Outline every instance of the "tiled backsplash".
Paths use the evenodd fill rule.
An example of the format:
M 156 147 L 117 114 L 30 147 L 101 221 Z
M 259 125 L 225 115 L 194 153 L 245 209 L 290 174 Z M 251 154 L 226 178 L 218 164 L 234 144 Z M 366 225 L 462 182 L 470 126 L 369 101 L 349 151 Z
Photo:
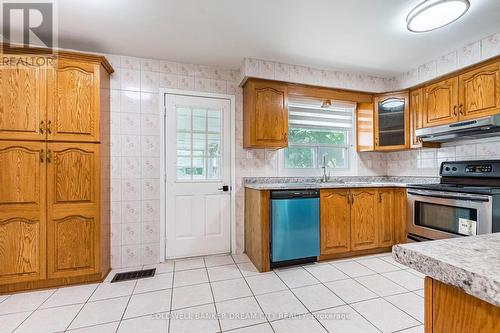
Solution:
M 433 177 L 439 175 L 439 167 L 442 161 L 449 161 L 491 159 L 500 159 L 500 137 L 496 138 L 492 138 L 444 144 L 441 148 L 424 148 L 415 150 L 387 153 L 386 157 L 387 161 L 387 176 L 418 176 Z

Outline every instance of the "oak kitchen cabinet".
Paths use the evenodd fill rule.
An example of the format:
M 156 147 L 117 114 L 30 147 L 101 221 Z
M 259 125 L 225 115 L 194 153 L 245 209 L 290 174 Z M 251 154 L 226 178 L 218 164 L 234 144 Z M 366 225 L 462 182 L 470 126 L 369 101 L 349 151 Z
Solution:
M 109 75 L 113 70 L 104 57 L 70 52 L 60 52 L 54 56 L 54 62 L 38 68 L 20 69 L 6 67 L 1 69 L 0 114 L 0 218 L 0 293 L 103 280 L 110 268 L 109 153 Z M 26 57 L 37 57 L 40 51 L 35 50 Z M 24 96 L 22 100 L 12 96 Z
M 283 83 L 263 80 L 249 79 L 245 84 L 243 90 L 243 144 L 244 148 L 269 148 L 276 149 L 288 147 L 288 105 L 287 85 Z
M 374 251 L 392 246 L 394 244 L 406 241 L 405 227 L 406 221 L 406 189 L 390 188 L 360 188 L 358 189 L 324 189 L 320 190 L 321 248 L 321 256 L 326 257 L 330 256 L 355 254 L 364 251 Z
M 374 98 L 374 132 L 375 150 L 381 151 L 388 150 L 397 150 L 409 148 L 409 101 L 408 92 L 398 92 L 389 94 L 377 95 Z
M 440 143 L 429 142 L 425 142 L 419 137 L 415 136 L 415 130 L 419 129 L 423 127 L 423 88 L 419 88 L 414 90 L 411 90 L 409 94 L 410 98 L 410 113 L 409 111 L 410 119 L 410 148 L 420 148 L 424 147 L 435 148 L 440 147 Z
M 435 83 L 430 84 L 424 87 L 422 115 L 422 127 L 429 127 L 447 124 L 459 121 L 474 119 L 495 114 L 500 113 L 500 62 L 494 62 L 460 73 L 459 75 L 451 77 Z

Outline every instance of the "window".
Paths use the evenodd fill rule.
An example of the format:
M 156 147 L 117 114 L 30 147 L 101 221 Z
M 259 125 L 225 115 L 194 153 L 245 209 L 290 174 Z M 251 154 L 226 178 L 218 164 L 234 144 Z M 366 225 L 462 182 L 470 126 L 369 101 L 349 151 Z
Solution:
M 310 102 L 289 102 L 289 131 L 288 138 L 289 146 L 284 151 L 284 169 L 317 169 L 322 167 L 324 162 L 329 169 L 349 170 L 353 151 L 353 116 L 356 104 L 335 102 L 323 108 L 320 103 Z
M 177 163 L 177 180 L 217 180 L 221 178 L 221 144 L 222 114 L 221 110 L 205 109 L 200 109 L 184 107 L 176 107 L 176 141 Z

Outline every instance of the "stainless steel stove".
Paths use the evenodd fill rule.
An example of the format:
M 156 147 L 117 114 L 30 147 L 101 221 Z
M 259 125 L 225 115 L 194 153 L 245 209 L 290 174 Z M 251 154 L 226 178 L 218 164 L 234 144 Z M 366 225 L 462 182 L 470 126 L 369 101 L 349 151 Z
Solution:
M 486 160 L 482 161 L 464 161 L 442 162 L 440 169 L 440 183 L 432 184 L 417 184 L 408 186 L 408 213 L 407 217 L 408 235 L 409 240 L 416 241 L 421 241 L 490 233 L 495 232 L 500 232 L 500 160 Z

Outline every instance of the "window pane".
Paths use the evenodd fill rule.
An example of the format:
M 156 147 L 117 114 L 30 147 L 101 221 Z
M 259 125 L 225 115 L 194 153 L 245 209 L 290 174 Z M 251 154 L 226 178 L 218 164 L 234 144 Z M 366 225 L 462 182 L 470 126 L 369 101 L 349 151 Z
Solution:
M 221 132 L 221 111 L 219 110 L 208 110 L 207 120 L 208 122 L 208 131 L 211 132 Z
M 190 154 L 191 148 L 191 135 L 190 133 L 178 132 L 177 135 L 177 143 L 176 143 L 178 152 L 179 151 L 187 151 L 189 155 Z M 178 154 L 181 155 L 185 155 L 183 154 Z
M 220 156 L 221 152 L 221 139 L 220 135 L 216 134 L 208 134 L 208 156 Z
M 191 175 L 191 157 L 177 157 L 177 179 L 189 179 L 191 178 L 190 173 Z
M 191 172 L 193 180 L 194 179 L 205 179 L 205 167 L 204 162 L 205 164 L 205 158 L 201 157 L 193 157 L 192 162 L 192 167 Z
M 191 129 L 191 113 L 190 109 L 186 108 L 177 108 L 176 111 L 176 121 L 177 131 L 181 130 L 188 131 Z
M 326 144 L 343 145 L 347 145 L 347 136 L 345 131 L 334 130 L 320 129 L 316 129 L 293 127 L 289 127 L 289 142 L 294 143 Z
M 318 165 L 323 167 L 323 158 L 327 159 L 326 160 L 326 164 L 328 168 L 348 168 L 348 149 L 346 148 L 319 147 L 318 160 Z
M 314 152 L 314 148 L 306 147 L 290 147 L 285 150 L 285 168 L 315 168 L 314 161 L 315 161 Z
M 206 131 L 206 110 L 195 109 L 194 111 L 193 109 L 193 131 Z
M 220 158 L 217 157 L 207 158 L 207 179 L 220 179 Z
M 193 148 L 192 155 L 201 156 L 205 156 L 206 154 L 206 136 L 203 132 L 203 134 L 199 133 L 193 133 Z

